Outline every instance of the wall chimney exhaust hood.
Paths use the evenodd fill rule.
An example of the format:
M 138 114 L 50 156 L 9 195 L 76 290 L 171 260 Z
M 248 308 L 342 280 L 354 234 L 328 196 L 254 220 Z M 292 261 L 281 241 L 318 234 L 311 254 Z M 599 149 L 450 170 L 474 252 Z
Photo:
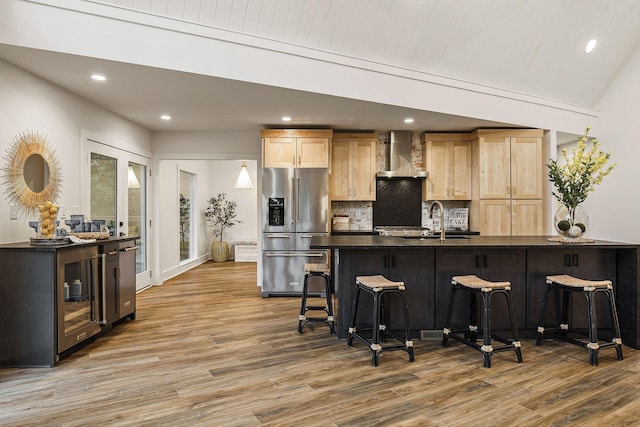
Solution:
M 412 131 L 390 131 L 390 140 L 388 156 L 384 164 L 388 166 L 388 170 L 382 171 L 378 171 L 376 176 L 380 178 L 427 178 L 428 172 L 421 170 L 413 170 L 411 162 L 412 136 Z

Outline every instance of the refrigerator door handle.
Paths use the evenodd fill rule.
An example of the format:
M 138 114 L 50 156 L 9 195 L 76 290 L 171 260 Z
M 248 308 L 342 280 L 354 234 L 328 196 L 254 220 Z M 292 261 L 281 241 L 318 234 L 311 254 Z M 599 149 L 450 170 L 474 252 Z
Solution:
M 268 234 L 267 233 L 266 238 L 272 238 L 279 239 L 277 238 L 284 239 L 289 239 L 292 237 L 288 235 L 279 234 L 275 234 L 271 235 L 272 234 Z
M 295 175 L 294 182 L 294 221 L 296 224 L 299 223 L 299 191 L 299 176 Z

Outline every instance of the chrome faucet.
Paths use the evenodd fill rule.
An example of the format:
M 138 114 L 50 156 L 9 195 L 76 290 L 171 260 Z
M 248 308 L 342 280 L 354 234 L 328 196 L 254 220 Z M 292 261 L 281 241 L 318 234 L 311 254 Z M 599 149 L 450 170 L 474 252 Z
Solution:
M 443 241 L 445 240 L 445 234 L 444 213 L 444 209 L 443 205 L 440 201 L 436 200 L 431 203 L 429 210 L 429 217 L 433 219 L 433 212 L 434 206 L 438 206 L 439 210 L 440 222 L 440 240 Z

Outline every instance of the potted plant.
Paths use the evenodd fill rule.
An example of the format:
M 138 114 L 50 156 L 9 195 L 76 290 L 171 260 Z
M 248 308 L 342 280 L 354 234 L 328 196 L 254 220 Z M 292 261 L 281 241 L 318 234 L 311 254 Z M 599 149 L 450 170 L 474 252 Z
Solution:
M 242 223 L 242 221 L 236 219 L 236 212 L 237 202 L 228 200 L 225 193 L 220 193 L 215 197 L 210 198 L 204 214 L 207 221 L 211 227 L 214 238 L 211 247 L 211 257 L 214 262 L 223 262 L 227 260 L 229 253 L 229 244 L 223 240 L 223 235 L 225 230 L 237 224 Z
M 554 217 L 554 225 L 558 233 L 564 238 L 576 238 L 582 236 L 588 229 L 588 218 L 581 205 L 595 188 L 614 168 L 615 164 L 606 165 L 612 153 L 600 151 L 600 145 L 597 139 L 589 139 L 588 134 L 591 127 L 587 127 L 584 134 L 579 139 L 569 157 L 566 148 L 561 151 L 565 163 L 561 165 L 556 160 L 552 160 L 547 164 L 549 179 L 555 187 L 551 194 L 559 201 L 559 208 Z M 591 142 L 591 148 L 587 147 Z
M 189 234 L 190 210 L 190 200 L 181 194 L 179 196 L 180 207 L 179 208 L 180 232 L 180 252 L 181 258 L 179 259 L 184 259 L 188 258 L 188 245 L 187 238 Z

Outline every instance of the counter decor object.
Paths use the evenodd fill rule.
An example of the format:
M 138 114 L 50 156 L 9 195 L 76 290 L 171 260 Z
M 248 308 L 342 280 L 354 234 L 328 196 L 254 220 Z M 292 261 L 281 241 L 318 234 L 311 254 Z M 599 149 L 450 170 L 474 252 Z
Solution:
M 612 153 L 600 151 L 600 142 L 595 138 L 590 138 L 588 134 L 591 127 L 587 127 L 584 134 L 579 139 L 568 156 L 566 147 L 562 151 L 562 157 L 564 161 L 561 165 L 557 160 L 552 160 L 547 164 L 549 179 L 554 186 L 551 194 L 559 201 L 559 206 L 554 218 L 554 226 L 558 234 L 563 240 L 570 241 L 574 239 L 584 237 L 588 231 L 588 217 L 582 204 L 588 196 L 602 180 L 606 176 L 615 168 L 615 164 L 606 165 Z
M 212 228 L 212 233 L 214 238 L 211 245 L 211 257 L 214 262 L 223 262 L 227 260 L 229 255 L 229 247 L 228 242 L 223 241 L 223 234 L 225 230 L 237 224 L 242 223 L 242 221 L 236 219 L 236 212 L 237 202 L 228 200 L 225 193 L 220 193 L 215 197 L 210 198 L 204 213 L 206 220 Z

